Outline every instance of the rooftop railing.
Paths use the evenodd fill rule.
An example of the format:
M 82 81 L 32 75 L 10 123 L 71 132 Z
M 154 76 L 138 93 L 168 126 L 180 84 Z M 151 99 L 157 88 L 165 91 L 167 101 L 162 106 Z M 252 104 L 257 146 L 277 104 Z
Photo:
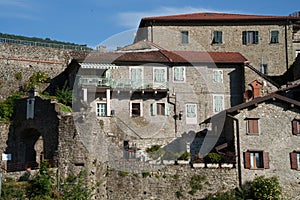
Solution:
M 82 45 L 70 45 L 54 43 L 39 42 L 23 40 L 19 40 L 7 38 L 0 38 L 0 43 L 14 44 L 23 45 L 31 46 L 42 47 L 54 48 L 61 49 L 75 50 L 88 51 L 92 50 L 92 49 L 86 46 Z
M 119 89 L 167 89 L 169 88 L 169 84 L 166 80 L 166 82 L 155 82 L 152 80 L 141 79 L 141 80 L 121 79 L 115 79 L 102 77 L 98 77 L 94 76 L 96 77 L 80 77 L 79 81 L 79 85 L 82 86 L 88 86 L 105 87 L 109 87 Z

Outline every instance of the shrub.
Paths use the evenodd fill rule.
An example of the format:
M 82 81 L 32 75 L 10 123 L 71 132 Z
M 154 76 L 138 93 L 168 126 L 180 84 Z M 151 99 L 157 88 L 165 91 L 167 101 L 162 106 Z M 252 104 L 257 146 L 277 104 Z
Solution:
M 220 155 L 217 153 L 209 153 L 204 157 L 204 161 L 207 163 L 220 163 L 222 159 L 221 155 Z
M 22 73 L 20 72 L 18 72 L 14 74 L 15 79 L 19 81 L 23 80 L 22 79 Z
M 254 199 L 275 200 L 280 199 L 281 193 L 281 188 L 277 177 L 266 178 L 263 176 L 258 176 L 260 177 L 256 177 L 250 186 L 249 193 L 253 199 Z
M 28 81 L 25 85 L 24 87 L 26 91 L 28 91 L 32 89 L 36 86 L 40 84 L 38 83 L 49 83 L 50 81 L 50 76 L 47 74 L 43 72 L 37 71 L 39 72 L 36 72 L 30 77 Z
M 65 105 L 72 106 L 73 98 L 73 92 L 72 90 L 68 88 L 67 84 L 65 83 L 64 87 L 60 90 L 57 89 L 55 92 L 55 95 L 58 101 L 63 104 Z
M 142 172 L 142 177 L 145 178 L 149 176 L 150 176 L 150 172 Z
M 164 151 L 161 147 L 161 145 L 152 145 L 151 147 L 146 149 L 147 154 L 148 152 L 149 157 L 151 157 L 153 159 L 158 159 L 162 154 L 163 156 Z
M 206 176 L 202 175 L 196 175 L 192 176 L 192 177 L 190 181 L 190 185 L 191 189 L 188 193 L 192 195 L 194 195 L 198 190 L 202 190 L 203 188 L 202 182 L 206 180 Z
M 17 92 L 14 93 L 14 94 L 9 97 L 4 101 L 0 102 L 0 120 L 7 122 L 11 121 L 14 114 L 14 110 L 15 102 L 16 100 L 21 99 L 21 95 Z
M 185 160 L 186 161 L 190 159 L 190 153 L 186 151 L 184 153 L 179 156 L 181 157 L 178 157 L 178 160 Z

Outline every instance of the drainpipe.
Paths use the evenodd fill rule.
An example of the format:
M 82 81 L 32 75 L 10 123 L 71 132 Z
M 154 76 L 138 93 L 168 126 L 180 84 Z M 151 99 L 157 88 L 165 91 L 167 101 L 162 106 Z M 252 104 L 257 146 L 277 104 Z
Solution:
M 168 94 L 167 100 L 169 104 L 173 105 L 174 109 L 174 114 L 175 112 L 174 118 L 175 132 L 175 137 L 177 137 L 177 120 L 178 118 L 176 106 L 176 94 L 175 93 L 174 97 L 170 97 L 170 94 Z M 170 99 L 170 98 L 174 98 L 175 102 L 175 103 L 171 102 Z
M 288 49 L 287 34 L 287 26 L 289 22 L 288 23 L 288 19 L 285 25 L 285 50 L 286 64 L 286 70 L 290 69 L 289 68 L 288 65 Z
M 227 115 L 227 116 L 233 119 L 236 123 L 236 134 L 237 142 L 236 140 L 237 145 L 237 149 L 238 163 L 238 175 L 239 187 L 242 187 L 242 180 L 241 165 L 241 159 L 240 144 L 239 128 L 239 123 L 238 119 L 233 116 L 232 116 L 228 114 Z
M 153 42 L 153 26 L 154 20 L 152 20 L 151 23 L 151 42 Z

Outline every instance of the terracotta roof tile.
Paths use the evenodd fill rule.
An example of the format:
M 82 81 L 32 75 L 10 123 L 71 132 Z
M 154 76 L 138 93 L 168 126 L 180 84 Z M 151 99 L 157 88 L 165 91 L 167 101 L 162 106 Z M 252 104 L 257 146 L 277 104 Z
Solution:
M 295 18 L 291 16 L 276 16 L 260 15 L 240 14 L 219 13 L 206 12 L 203 12 L 201 13 L 182 14 L 178 15 L 161 16 L 151 17 L 146 17 L 141 20 L 228 20 L 253 19 L 280 19 Z
M 99 63 L 116 63 L 129 62 L 152 63 L 168 63 L 172 64 L 177 63 L 243 63 L 248 60 L 239 53 L 235 52 L 208 52 L 186 51 L 175 51 L 159 50 L 154 51 L 136 52 L 125 52 L 121 53 L 119 52 L 97 53 L 91 53 L 85 58 L 76 59 L 80 62 Z

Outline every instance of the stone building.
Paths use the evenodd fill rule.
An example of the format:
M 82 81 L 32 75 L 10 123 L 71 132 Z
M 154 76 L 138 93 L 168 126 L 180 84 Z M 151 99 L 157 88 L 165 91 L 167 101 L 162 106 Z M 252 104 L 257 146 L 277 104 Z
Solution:
M 200 131 L 199 122 L 225 109 L 243 102 L 244 82 L 244 64 L 246 60 L 241 54 L 233 52 L 211 52 L 181 51 L 169 51 L 160 49 L 152 43 L 151 49 L 138 49 L 137 46 L 141 47 L 149 42 L 143 41 L 135 45 L 135 51 L 128 50 L 132 47 L 126 47 L 122 50 L 115 52 L 90 54 L 83 60 L 77 60 L 81 66 L 77 75 L 77 104 L 74 104 L 78 111 L 89 108 L 101 122 L 104 130 L 107 134 L 116 135 L 123 141 L 125 145 L 133 143 L 144 149 L 154 144 L 165 144 L 175 138 L 188 133 L 196 133 Z
M 227 135 L 234 135 L 236 154 L 237 152 L 237 167 L 240 183 L 245 184 L 253 179 L 257 176 L 265 175 L 266 177 L 277 176 L 283 188 L 284 197 L 294 198 L 300 195 L 299 176 L 300 157 L 299 150 L 299 129 L 300 105 L 299 101 L 294 100 L 278 94 L 273 93 L 263 97 L 259 96 L 248 102 L 235 106 L 224 111 L 226 115 L 226 119 L 224 124 L 223 133 Z
M 237 51 L 246 57 L 250 64 L 263 73 L 270 75 L 279 75 L 284 73 L 293 62 L 299 50 L 299 14 L 287 16 L 273 16 L 251 15 L 236 14 L 214 13 L 192 13 L 194 14 L 173 15 L 169 16 L 147 17 L 142 19 L 139 25 L 139 29 L 135 40 L 138 41 L 145 39 L 155 43 L 168 50 L 175 51 L 181 50 L 190 51 L 218 51 L 226 52 Z M 252 82 L 255 77 L 250 77 L 248 82 Z

